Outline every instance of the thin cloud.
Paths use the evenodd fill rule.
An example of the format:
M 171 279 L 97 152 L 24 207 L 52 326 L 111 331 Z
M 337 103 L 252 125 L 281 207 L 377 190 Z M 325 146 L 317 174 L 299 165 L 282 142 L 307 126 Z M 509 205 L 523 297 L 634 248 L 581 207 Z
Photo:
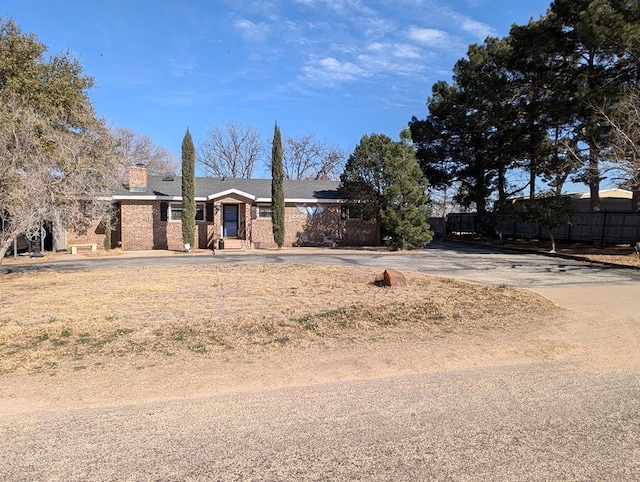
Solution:
M 392 43 L 394 44 L 378 42 L 373 42 L 367 46 L 367 50 L 372 53 L 382 56 L 387 56 L 404 59 L 418 59 L 422 57 L 419 49 L 413 45 L 405 43 Z
M 414 46 L 409 44 L 404 43 L 394 44 L 393 49 L 393 56 L 404 59 L 420 59 L 422 56 L 419 50 Z
M 243 38 L 251 42 L 260 42 L 265 39 L 269 31 L 268 25 L 261 23 L 255 23 L 247 19 L 240 18 L 242 19 L 236 19 L 233 23 L 234 28 L 239 31 Z
M 186 61 L 182 59 L 170 58 L 168 61 L 171 75 L 178 77 L 182 77 L 191 74 L 195 72 L 197 68 L 195 62 L 188 60 Z
M 348 11 L 351 11 L 367 15 L 372 14 L 374 11 L 370 8 L 361 0 L 296 0 L 296 3 L 309 7 L 318 8 L 325 8 L 338 13 L 344 13 Z
M 423 28 L 415 26 L 412 26 L 409 31 L 409 38 L 419 43 L 434 46 L 442 46 L 447 45 L 450 41 L 450 37 L 448 33 L 441 30 L 430 28 Z
M 460 17 L 461 25 L 462 30 L 473 35 L 481 40 L 485 40 L 489 36 L 496 36 L 497 34 L 493 28 L 481 22 L 465 17 Z
M 333 84 L 354 81 L 362 76 L 366 75 L 366 71 L 352 62 L 342 62 L 332 57 L 323 57 L 325 58 L 312 59 L 303 69 L 306 78 L 316 82 L 333 85 Z

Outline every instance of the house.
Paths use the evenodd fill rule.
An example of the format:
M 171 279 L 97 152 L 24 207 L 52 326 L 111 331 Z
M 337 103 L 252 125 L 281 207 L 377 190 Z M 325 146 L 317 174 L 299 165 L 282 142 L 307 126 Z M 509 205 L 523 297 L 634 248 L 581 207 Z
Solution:
M 220 238 L 224 240 L 225 247 L 268 248 L 276 246 L 273 240 L 271 216 L 271 179 L 237 179 L 196 177 L 196 212 L 195 249 L 212 249 L 218 247 Z M 128 183 L 112 196 L 117 217 L 112 235 L 112 246 L 121 245 L 124 250 L 183 250 L 182 231 L 182 190 L 180 177 L 148 175 L 145 165 L 139 165 L 130 169 Z M 376 222 L 352 215 L 338 195 L 339 182 L 306 180 L 302 181 L 285 180 L 285 246 L 318 245 L 378 245 L 379 230 Z M 104 243 L 104 227 L 98 220 L 84 233 L 67 232 L 67 245 L 89 243 Z

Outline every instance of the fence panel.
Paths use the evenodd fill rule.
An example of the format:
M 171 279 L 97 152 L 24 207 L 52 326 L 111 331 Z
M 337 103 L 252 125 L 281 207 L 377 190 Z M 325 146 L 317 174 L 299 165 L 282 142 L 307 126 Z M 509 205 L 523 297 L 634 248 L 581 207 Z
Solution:
M 609 212 L 605 211 L 597 213 L 579 213 L 574 215 L 570 224 L 553 229 L 554 238 L 559 241 L 573 241 L 592 242 L 606 244 L 632 244 L 640 241 L 640 212 Z M 500 228 L 494 229 L 496 236 L 500 230 L 503 236 L 520 239 L 549 239 L 548 234 L 536 224 L 519 222 L 515 216 L 507 214 L 500 217 L 493 215 L 493 225 Z M 482 223 L 479 222 L 479 216 L 473 213 L 456 213 L 447 215 L 445 220 L 446 234 L 465 235 L 471 234 L 479 235 L 483 229 Z

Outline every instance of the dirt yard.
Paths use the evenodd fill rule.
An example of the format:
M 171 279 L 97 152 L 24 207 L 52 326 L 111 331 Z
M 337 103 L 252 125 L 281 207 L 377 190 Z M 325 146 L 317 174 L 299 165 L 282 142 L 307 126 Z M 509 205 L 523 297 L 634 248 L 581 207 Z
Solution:
M 5 294 L 0 313 L 0 414 L 43 408 L 108 405 L 272 387 L 460 369 L 486 365 L 545 362 L 601 354 L 599 365 L 637 362 L 640 356 L 627 341 L 639 339 L 637 323 L 626 321 L 629 313 L 614 314 L 633 301 L 636 286 L 603 296 L 613 304 L 584 313 L 561 308 L 570 295 L 556 289 L 542 296 L 526 290 L 483 285 L 407 272 L 408 288 L 380 288 L 373 283 L 382 272 L 374 269 L 285 265 L 222 265 L 98 270 L 5 275 L 1 283 Z M 581 310 L 586 303 L 577 295 L 574 309 Z M 600 287 L 587 297 L 594 301 L 602 291 Z M 605 325 L 599 309 L 606 310 L 608 321 Z
M 242 265 L 127 268 L 68 272 L 8 275 L 3 280 L 4 292 L 13 294 L 3 303 L 0 322 L 0 370 L 5 373 L 17 371 L 29 372 L 100 369 L 128 364 L 145 366 L 150 358 L 167 360 L 193 354 L 208 358 L 228 357 L 231 353 L 254 354 L 336 346 L 399 337 L 415 338 L 511 330 L 523 324 L 539 323 L 555 311 L 554 305 L 538 296 L 522 290 L 498 288 L 417 274 L 407 273 L 408 288 L 382 288 L 373 284 L 380 270 L 312 266 Z

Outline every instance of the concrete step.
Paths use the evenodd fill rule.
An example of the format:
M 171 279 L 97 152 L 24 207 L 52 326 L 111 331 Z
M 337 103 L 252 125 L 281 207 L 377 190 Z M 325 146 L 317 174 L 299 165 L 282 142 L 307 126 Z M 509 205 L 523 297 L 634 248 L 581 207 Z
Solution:
M 235 238 L 224 238 L 224 248 L 225 250 L 230 249 L 243 249 L 245 246 L 245 242 L 242 240 Z

